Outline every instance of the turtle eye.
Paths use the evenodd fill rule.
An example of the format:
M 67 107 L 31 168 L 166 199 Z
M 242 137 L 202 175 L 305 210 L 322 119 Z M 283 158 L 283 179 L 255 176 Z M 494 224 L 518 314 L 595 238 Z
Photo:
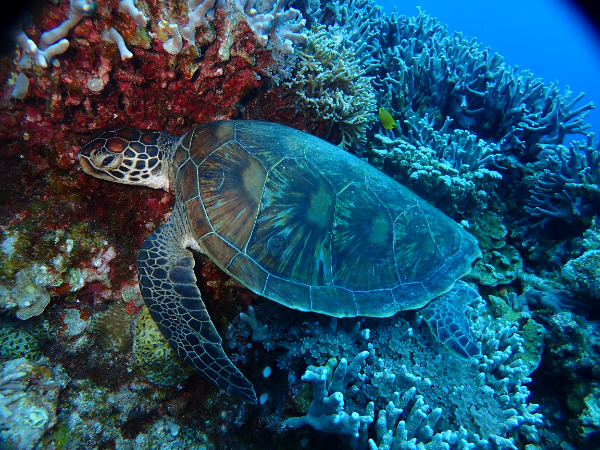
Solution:
M 121 164 L 123 159 L 123 155 L 121 154 L 108 153 L 108 154 L 101 155 L 97 154 L 93 159 L 92 157 L 92 162 L 97 168 L 105 170 L 113 170 L 119 168 Z
M 114 155 L 109 155 L 102 161 L 101 166 L 102 167 L 104 168 L 108 166 L 114 161 L 115 157 Z

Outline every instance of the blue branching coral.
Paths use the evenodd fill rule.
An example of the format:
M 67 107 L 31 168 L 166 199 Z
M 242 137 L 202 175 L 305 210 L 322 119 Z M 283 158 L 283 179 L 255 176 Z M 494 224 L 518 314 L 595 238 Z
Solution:
M 536 172 L 534 184 L 530 191 L 531 196 L 528 200 L 526 210 L 533 216 L 540 219 L 540 224 L 544 225 L 551 219 L 560 219 L 570 222 L 582 217 L 589 217 L 598 212 L 600 205 L 600 142 L 594 142 L 594 133 L 588 133 L 586 141 L 575 141 L 570 143 L 569 147 L 562 145 L 546 145 L 539 161 L 534 165 Z
M 375 166 L 385 171 L 448 214 L 478 211 L 484 210 L 503 176 L 496 170 L 502 158 L 497 145 L 490 145 L 468 131 L 457 129 L 450 131 L 449 126 L 453 120 L 448 118 L 440 130 L 435 130 L 433 120 L 426 115 L 420 121 L 414 113 L 410 113 L 404 123 L 409 127 L 407 136 L 393 139 L 383 134 L 375 134 L 369 161 Z
M 390 425 L 393 439 L 413 445 L 444 441 L 453 449 L 463 448 L 467 443 L 476 449 L 508 448 L 516 449 L 517 442 L 537 442 L 537 428 L 543 424 L 541 415 L 535 412 L 537 405 L 527 403 L 529 392 L 525 385 L 531 381 L 528 376 L 532 369 L 521 358 L 524 341 L 515 326 L 501 319 L 492 319 L 486 312 L 485 303 L 477 296 L 467 312 L 473 323 L 473 332 L 483 354 L 467 363 L 439 344 L 418 314 L 409 321 L 400 316 L 382 320 L 369 319 L 361 323 L 350 319 L 326 321 L 322 326 L 319 322 L 305 322 L 299 326 L 289 322 L 290 316 L 279 307 L 263 304 L 255 308 L 260 319 L 268 324 L 269 336 L 258 344 L 277 355 L 278 367 L 295 372 L 301 360 L 310 365 L 301 379 L 312 385 L 314 397 L 304 416 L 287 420 L 287 427 L 310 425 L 315 429 L 343 435 L 356 448 L 367 448 L 367 430 L 374 413 L 388 409 L 390 401 L 406 412 L 405 420 L 409 431 Z M 235 343 L 252 332 L 243 325 L 239 330 L 231 326 L 228 335 L 242 360 L 248 349 Z M 341 360 L 330 360 L 332 355 Z
M 594 104 L 576 106 L 584 94 L 573 96 L 568 89 L 561 94 L 556 83 L 546 86 L 529 72 L 506 67 L 501 56 L 497 54 L 492 55 L 473 39 L 469 41 L 459 33 L 450 36 L 439 21 L 421 12 L 416 18 L 391 16 L 383 27 L 390 39 L 383 43 L 382 73 L 378 75 L 376 85 L 385 93 L 381 102 L 400 113 L 409 110 L 422 114 L 428 111 L 437 110 L 445 117 L 449 117 L 455 121 L 455 126 L 472 132 L 492 143 L 498 143 L 503 150 L 525 157 L 531 157 L 542 151 L 542 144 L 562 144 L 568 134 L 583 134 L 588 126 L 582 121 Z

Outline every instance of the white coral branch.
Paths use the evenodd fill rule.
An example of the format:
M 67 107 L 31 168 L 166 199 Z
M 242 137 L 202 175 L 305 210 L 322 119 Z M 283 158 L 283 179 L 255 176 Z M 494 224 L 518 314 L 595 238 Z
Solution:
M 123 38 L 117 30 L 111 27 L 107 32 L 103 33 L 102 37 L 106 40 L 116 44 L 119 50 L 122 60 L 128 59 L 133 57 L 133 54 L 129 50 L 126 45 Z
M 137 8 L 133 0 L 122 0 L 119 4 L 118 11 L 122 12 L 131 16 L 137 24 L 141 27 L 145 27 L 148 22 L 148 18 L 144 14 L 144 13 Z

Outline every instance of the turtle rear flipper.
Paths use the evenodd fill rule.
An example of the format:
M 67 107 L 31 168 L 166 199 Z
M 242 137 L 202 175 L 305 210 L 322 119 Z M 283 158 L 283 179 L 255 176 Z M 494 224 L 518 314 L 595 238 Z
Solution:
M 169 220 L 152 234 L 146 238 L 138 254 L 137 265 L 141 293 L 153 319 L 170 344 L 181 358 L 199 373 L 222 389 L 252 403 L 256 403 L 256 395 L 252 385 L 229 359 L 221 347 L 221 339 L 211 321 L 196 284 L 196 278 L 193 271 L 194 263 L 192 253 L 181 245 L 181 218 L 176 207 Z
M 438 341 L 454 353 L 462 358 L 468 359 L 478 357 L 481 353 L 470 327 L 470 321 L 465 314 L 469 305 L 479 295 L 473 288 L 459 280 L 451 290 L 432 302 L 420 311 L 421 314 L 428 324 L 430 329 Z

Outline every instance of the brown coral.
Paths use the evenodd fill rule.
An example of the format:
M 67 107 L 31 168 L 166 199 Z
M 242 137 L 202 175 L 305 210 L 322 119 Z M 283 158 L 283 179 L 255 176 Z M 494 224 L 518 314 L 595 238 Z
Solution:
M 131 349 L 133 341 L 131 326 L 132 317 L 127 313 L 123 304 L 119 302 L 115 302 L 105 311 L 96 313 L 93 318 L 92 325 L 92 330 L 100 335 L 100 345 L 105 350 L 111 350 L 117 352 L 125 352 Z
M 369 78 L 365 77 L 352 50 L 344 47 L 343 39 L 322 27 L 314 26 L 308 34 L 307 43 L 303 50 L 297 52 L 299 56 L 298 68 L 292 81 L 284 84 L 286 88 L 295 93 L 297 106 L 315 119 L 326 121 L 338 126 L 342 137 L 340 147 L 347 149 L 353 145 L 366 143 L 366 131 L 375 120 L 376 96 Z

